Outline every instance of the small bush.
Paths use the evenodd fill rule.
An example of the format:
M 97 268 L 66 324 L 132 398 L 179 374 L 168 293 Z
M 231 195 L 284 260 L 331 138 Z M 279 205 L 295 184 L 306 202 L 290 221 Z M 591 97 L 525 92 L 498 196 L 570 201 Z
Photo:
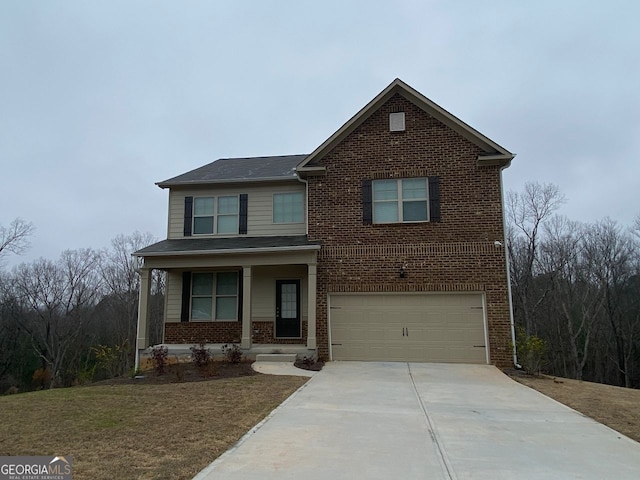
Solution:
M 15 386 L 10 386 L 6 392 L 7 395 L 19 394 L 19 390 L 18 387 L 14 385 Z
M 222 346 L 222 352 L 226 362 L 233 364 L 239 363 L 242 359 L 242 352 L 239 346 L 235 344 L 226 344 Z
M 51 370 L 48 367 L 44 369 L 41 368 L 34 371 L 32 379 L 34 384 L 37 389 L 41 389 L 48 388 L 52 378 Z
M 150 359 L 152 362 L 154 370 L 157 375 L 162 375 L 165 373 L 165 369 L 168 363 L 168 347 L 160 345 L 152 348 L 150 355 Z
M 525 371 L 529 374 L 535 375 L 539 374 L 544 364 L 544 359 L 547 349 L 546 342 L 542 339 L 534 335 L 527 336 L 523 328 L 519 326 L 516 333 L 516 347 L 518 360 Z
M 191 359 L 195 366 L 199 368 L 205 367 L 210 364 L 213 359 L 213 355 L 210 349 L 206 348 L 204 343 L 200 343 L 199 345 L 190 347 L 191 353 Z

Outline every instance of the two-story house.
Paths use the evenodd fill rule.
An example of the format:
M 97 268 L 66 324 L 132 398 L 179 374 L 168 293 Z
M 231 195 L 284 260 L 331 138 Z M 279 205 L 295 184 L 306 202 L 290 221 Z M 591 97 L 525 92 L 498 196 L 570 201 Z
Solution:
M 248 356 L 258 353 L 285 352 L 313 354 L 332 360 L 413 361 L 512 364 L 513 331 L 505 250 L 501 170 L 508 167 L 514 155 L 397 79 L 309 155 L 223 159 L 157 184 L 169 190 L 168 238 L 135 253 L 143 259 L 137 347 L 140 353 L 148 347 L 150 269 L 167 271 L 164 331 L 164 343 L 177 352 L 202 341 L 214 347 L 227 343 L 238 343 Z

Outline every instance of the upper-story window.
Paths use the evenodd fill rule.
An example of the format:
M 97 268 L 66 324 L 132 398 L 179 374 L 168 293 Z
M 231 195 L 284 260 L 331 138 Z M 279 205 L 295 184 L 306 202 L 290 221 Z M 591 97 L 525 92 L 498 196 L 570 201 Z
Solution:
M 425 222 L 429 220 L 429 199 L 427 178 L 407 178 L 405 179 L 376 180 L 372 181 L 373 192 L 373 223 Z
M 238 233 L 238 222 L 239 204 L 237 196 L 221 196 L 217 197 L 195 197 L 193 200 L 193 235 L 216 234 L 231 234 Z
M 302 192 L 295 192 L 291 193 L 277 193 L 273 195 L 273 223 L 302 223 L 304 220 L 304 200 Z

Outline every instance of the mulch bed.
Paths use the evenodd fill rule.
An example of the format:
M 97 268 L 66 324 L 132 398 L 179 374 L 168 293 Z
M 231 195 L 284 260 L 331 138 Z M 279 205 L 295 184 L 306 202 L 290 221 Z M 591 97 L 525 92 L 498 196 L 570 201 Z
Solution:
M 144 384 L 153 385 L 175 383 L 182 383 L 208 381 L 257 375 L 259 374 L 251 368 L 252 361 L 242 361 L 236 364 L 224 362 L 215 361 L 204 367 L 199 368 L 191 363 L 168 364 L 164 369 L 164 373 L 160 374 L 153 370 L 149 370 L 143 371 L 140 375 L 135 378 L 125 377 L 118 377 L 93 383 L 89 385 L 139 384 Z

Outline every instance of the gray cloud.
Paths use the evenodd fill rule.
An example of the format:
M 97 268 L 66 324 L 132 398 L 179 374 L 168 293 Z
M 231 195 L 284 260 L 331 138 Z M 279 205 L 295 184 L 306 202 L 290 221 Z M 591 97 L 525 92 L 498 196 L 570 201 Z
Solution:
M 505 174 L 506 189 L 520 189 L 525 181 L 556 182 L 570 200 L 562 212 L 576 220 L 593 221 L 608 215 L 626 225 L 640 212 L 639 137 L 640 34 L 635 24 L 640 8 L 635 2 L 418 2 L 302 2 L 123 2 L 45 2 L 15 1 L 4 3 L 0 17 L 0 176 L 0 224 L 20 215 L 38 227 L 27 259 L 39 256 L 56 257 L 64 248 L 103 247 L 117 234 L 141 230 L 165 237 L 166 194 L 153 184 L 220 157 L 301 153 L 312 151 L 397 76 L 494 140 L 519 154 Z

